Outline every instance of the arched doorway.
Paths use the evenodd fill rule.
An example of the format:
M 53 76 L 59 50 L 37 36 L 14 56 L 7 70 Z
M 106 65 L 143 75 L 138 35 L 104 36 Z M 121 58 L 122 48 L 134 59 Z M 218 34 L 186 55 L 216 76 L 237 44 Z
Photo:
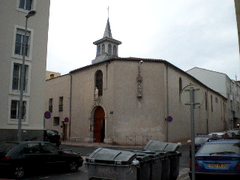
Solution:
M 104 142 L 105 134 L 105 113 L 102 107 L 98 106 L 95 111 L 94 116 L 94 142 Z

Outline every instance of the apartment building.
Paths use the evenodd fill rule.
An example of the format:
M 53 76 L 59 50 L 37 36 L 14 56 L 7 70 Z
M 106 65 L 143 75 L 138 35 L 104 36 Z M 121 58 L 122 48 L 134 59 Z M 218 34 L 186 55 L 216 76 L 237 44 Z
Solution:
M 0 22 L 1 26 L 0 31 L 0 82 L 1 86 L 0 89 L 0 141 L 17 139 L 18 130 L 20 95 L 20 76 L 24 53 L 25 55 L 25 65 L 23 69 L 25 73 L 23 87 L 23 105 L 22 134 L 22 140 L 29 139 L 42 138 L 43 126 L 43 118 L 45 109 L 44 104 L 45 83 L 46 73 L 46 62 L 48 37 L 49 15 L 50 0 L 0 0 Z M 26 15 L 33 10 L 37 12 L 33 17 L 26 18 Z M 25 31 L 26 23 L 27 21 L 26 38 L 25 37 Z M 24 44 L 26 44 L 25 51 L 24 48 Z
M 240 87 L 238 82 L 229 78 L 226 74 L 210 70 L 197 67 L 195 67 L 191 69 L 186 72 L 188 73 L 209 87 L 223 95 L 227 100 L 226 106 L 227 110 L 227 121 L 226 128 L 229 129 L 237 128 L 237 124 L 239 124 L 240 122 Z

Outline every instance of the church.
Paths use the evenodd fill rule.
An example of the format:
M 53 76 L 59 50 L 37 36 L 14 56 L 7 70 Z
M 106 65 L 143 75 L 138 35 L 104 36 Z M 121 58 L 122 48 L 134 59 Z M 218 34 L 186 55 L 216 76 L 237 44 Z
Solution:
M 108 18 L 103 37 L 93 43 L 96 47 L 96 57 L 90 65 L 70 71 L 68 74 L 46 80 L 46 98 L 45 102 L 46 110 L 52 111 L 52 116 L 49 120 L 45 120 L 45 128 L 49 128 L 57 130 L 61 133 L 63 139 L 77 141 L 94 142 L 127 145 L 144 145 L 150 140 L 177 142 L 191 138 L 191 123 L 190 110 L 181 104 L 181 93 L 183 88 L 191 83 L 198 86 L 203 90 L 203 102 L 201 106 L 195 109 L 195 132 L 203 134 L 219 131 L 226 129 L 226 98 L 217 92 L 211 89 L 195 78 L 166 60 L 158 59 L 134 58 L 136 57 L 123 58 L 118 56 L 118 49 L 121 41 L 114 39 L 111 31 L 109 19 Z

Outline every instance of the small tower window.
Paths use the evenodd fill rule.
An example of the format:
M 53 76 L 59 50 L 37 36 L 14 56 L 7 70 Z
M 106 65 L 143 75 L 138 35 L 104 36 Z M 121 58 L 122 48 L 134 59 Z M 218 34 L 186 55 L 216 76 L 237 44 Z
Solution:
M 103 74 L 101 70 L 98 70 L 95 75 L 95 86 L 98 90 L 98 96 L 102 96 L 103 90 Z
M 108 55 L 112 55 L 112 45 L 110 44 L 108 44 Z
M 97 48 L 97 56 L 101 55 L 100 54 L 100 45 L 98 45 Z
M 106 53 L 105 52 L 105 45 L 103 43 L 102 48 L 102 54 Z
M 115 44 L 113 47 L 113 55 L 116 56 L 117 56 L 117 48 Z

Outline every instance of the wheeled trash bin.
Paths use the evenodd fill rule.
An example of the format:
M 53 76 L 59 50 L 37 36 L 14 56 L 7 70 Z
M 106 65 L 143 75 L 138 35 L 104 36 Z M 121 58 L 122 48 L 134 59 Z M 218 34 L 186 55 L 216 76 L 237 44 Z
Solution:
M 88 180 L 137 180 L 137 165 L 139 165 L 138 159 L 137 161 L 136 158 L 136 154 L 132 152 L 126 151 L 117 150 L 105 148 L 98 148 L 87 158 L 86 159 L 86 163 L 85 163 L 88 170 Z

